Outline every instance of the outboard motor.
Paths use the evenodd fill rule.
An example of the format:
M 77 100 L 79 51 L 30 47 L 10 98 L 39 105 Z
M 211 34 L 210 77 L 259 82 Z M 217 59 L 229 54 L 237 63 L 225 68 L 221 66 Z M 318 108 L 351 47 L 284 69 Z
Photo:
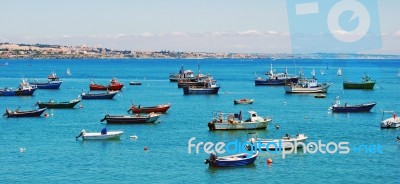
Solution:
M 209 159 L 207 159 L 205 160 L 205 164 L 209 164 L 207 163 L 211 164 L 214 164 L 218 157 L 216 154 L 211 153 Z
M 215 130 L 215 126 L 214 122 L 209 122 L 208 125 L 210 131 Z

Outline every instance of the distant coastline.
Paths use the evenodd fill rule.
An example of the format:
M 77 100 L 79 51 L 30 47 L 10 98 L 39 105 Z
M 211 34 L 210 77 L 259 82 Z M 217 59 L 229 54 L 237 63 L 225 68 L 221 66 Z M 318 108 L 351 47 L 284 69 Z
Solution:
M 400 55 L 390 55 L 368 54 L 357 54 L 335 53 L 324 53 L 302 54 L 272 53 L 224 53 L 202 52 L 182 52 L 165 50 L 159 51 L 146 51 L 124 50 L 114 50 L 106 48 L 90 47 L 84 45 L 82 46 L 67 46 L 43 44 L 24 44 L 4 43 L 0 43 L 0 59 L 400 59 Z

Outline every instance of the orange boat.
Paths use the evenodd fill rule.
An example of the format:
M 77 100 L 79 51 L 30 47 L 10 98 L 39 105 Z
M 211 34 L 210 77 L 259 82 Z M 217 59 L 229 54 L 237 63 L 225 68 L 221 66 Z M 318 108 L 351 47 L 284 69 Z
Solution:
M 107 86 L 99 84 L 96 84 L 92 82 L 89 86 L 90 88 L 90 90 L 106 90 L 117 91 L 121 90 L 124 85 L 123 83 L 119 83 L 117 79 L 115 78 L 114 78 L 109 82 L 111 83 Z
M 133 111 L 133 113 L 149 113 L 153 112 L 164 113 L 169 109 L 171 105 L 169 104 L 163 105 L 165 104 L 158 105 L 156 106 L 142 107 L 140 105 L 136 107 L 133 103 L 131 107 L 128 111 L 128 112 Z

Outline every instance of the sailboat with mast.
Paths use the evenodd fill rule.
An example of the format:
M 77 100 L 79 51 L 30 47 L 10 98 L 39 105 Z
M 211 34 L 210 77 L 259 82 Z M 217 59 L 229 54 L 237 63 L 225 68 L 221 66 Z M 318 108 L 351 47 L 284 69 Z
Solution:
M 71 76 L 71 73 L 69 68 L 67 68 L 66 73 L 68 76 Z
M 342 76 L 342 72 L 341 68 L 338 68 L 337 75 L 338 76 Z

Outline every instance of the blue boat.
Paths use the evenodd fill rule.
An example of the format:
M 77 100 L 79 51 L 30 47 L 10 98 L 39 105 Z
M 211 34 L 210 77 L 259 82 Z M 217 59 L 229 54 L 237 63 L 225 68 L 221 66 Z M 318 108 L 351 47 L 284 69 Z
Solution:
M 255 85 L 284 85 L 293 82 L 293 83 L 297 83 L 298 81 L 298 77 L 287 73 L 287 67 L 284 73 L 278 73 L 274 74 L 272 66 L 272 63 L 270 71 L 265 73 L 268 77 L 268 78 L 257 77 L 255 80 Z
M 220 88 L 221 87 L 216 85 L 215 81 L 209 81 L 211 82 L 206 82 L 205 81 L 204 86 L 187 86 L 183 87 L 183 91 L 185 95 L 188 94 L 218 94 L 218 92 Z
M 113 99 L 114 96 L 118 93 L 120 92 L 118 91 L 109 91 L 105 93 L 82 93 L 81 95 L 83 100 L 84 99 Z
M 18 89 L 17 90 L 13 90 L 10 88 L 6 88 L 0 89 L 0 96 L 32 96 L 36 90 L 38 88 L 35 86 L 33 86 L 29 84 L 29 83 L 24 80 L 21 82 Z
M 347 103 L 343 106 L 339 106 L 340 102 L 338 100 L 330 109 L 333 111 L 331 112 L 340 113 L 358 112 L 369 112 L 376 104 L 375 102 L 367 103 L 356 105 L 348 105 Z
M 30 82 L 31 84 L 36 85 L 38 89 L 59 89 L 59 88 L 62 83 L 62 81 L 48 81 L 46 82 Z
M 62 84 L 62 80 L 58 77 L 54 71 L 53 71 L 51 75 L 48 76 L 48 81 L 44 82 L 36 81 L 31 81 L 30 84 L 35 85 L 36 85 L 38 89 L 59 89 L 60 85 Z
M 210 154 L 210 158 L 205 160 L 205 164 L 209 164 L 209 166 L 216 167 L 231 167 L 247 165 L 252 164 L 254 163 L 259 153 L 258 150 L 255 154 L 251 155 L 248 153 L 243 153 L 235 155 L 226 156 L 222 157 L 218 157 L 218 156 L 214 154 Z

